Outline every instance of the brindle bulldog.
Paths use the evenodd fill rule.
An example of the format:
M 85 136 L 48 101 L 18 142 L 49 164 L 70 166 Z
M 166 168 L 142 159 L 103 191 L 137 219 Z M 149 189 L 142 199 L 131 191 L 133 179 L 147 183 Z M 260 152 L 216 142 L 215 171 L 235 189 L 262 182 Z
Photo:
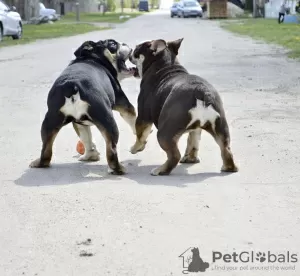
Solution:
M 138 114 L 136 122 L 136 141 L 131 150 L 132 155 L 144 149 L 153 124 L 158 128 L 157 137 L 160 146 L 167 153 L 167 161 L 162 165 L 152 170 L 151 175 L 168 175 L 177 165 L 179 161 L 182 163 L 199 163 L 198 152 L 202 128 L 211 134 L 221 149 L 221 153 L 223 164 L 221 171 L 228 172 L 237 172 L 238 169 L 234 161 L 230 146 L 230 137 L 229 128 L 226 119 L 222 101 L 219 94 L 213 86 L 204 79 L 196 75 L 190 74 L 179 62 L 177 58 L 178 52 L 183 39 L 169 42 L 160 39 L 145 42 L 138 45 L 129 57 L 130 61 L 137 66 L 138 74 L 141 79 L 140 90 L 138 98 Z M 179 138 L 185 133 L 189 133 L 187 141 L 187 145 L 185 153 L 182 159 L 177 145 Z

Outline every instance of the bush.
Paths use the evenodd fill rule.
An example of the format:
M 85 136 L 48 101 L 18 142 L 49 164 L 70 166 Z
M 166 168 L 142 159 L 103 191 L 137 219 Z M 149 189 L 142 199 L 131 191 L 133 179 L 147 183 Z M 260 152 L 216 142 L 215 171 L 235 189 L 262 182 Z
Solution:
M 107 0 L 107 10 L 113 12 L 116 10 L 116 4 L 114 0 Z

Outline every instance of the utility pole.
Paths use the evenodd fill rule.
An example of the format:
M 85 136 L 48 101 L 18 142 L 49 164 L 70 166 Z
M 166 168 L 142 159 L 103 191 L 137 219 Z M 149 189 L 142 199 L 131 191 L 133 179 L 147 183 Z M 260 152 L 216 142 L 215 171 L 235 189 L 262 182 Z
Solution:
M 75 3 L 76 7 L 76 21 L 79 22 L 80 20 L 80 15 L 79 6 L 79 2 L 78 1 Z
M 256 8 L 256 0 L 253 0 L 253 18 L 256 18 L 256 13 L 257 15 Z
M 121 0 L 121 14 L 123 14 L 124 6 L 124 0 Z

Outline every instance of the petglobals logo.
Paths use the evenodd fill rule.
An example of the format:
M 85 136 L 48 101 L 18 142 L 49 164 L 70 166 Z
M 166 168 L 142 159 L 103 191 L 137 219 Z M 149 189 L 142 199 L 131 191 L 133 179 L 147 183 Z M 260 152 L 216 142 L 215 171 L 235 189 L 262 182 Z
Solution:
M 294 263 L 298 262 L 298 257 L 296 253 L 292 253 L 289 251 L 287 251 L 283 253 L 272 253 L 271 251 L 263 252 L 246 251 L 238 252 L 233 252 L 230 254 L 224 254 L 221 252 L 217 251 L 213 251 L 212 254 L 212 259 L 213 263 L 220 262 L 220 261 L 226 263 L 256 263 L 254 262 L 263 263 Z
M 296 270 L 296 264 L 298 261 L 298 254 L 288 251 L 279 253 L 277 252 L 265 251 L 267 252 L 255 251 L 246 251 L 227 253 L 225 254 L 219 251 L 212 251 L 212 264 L 211 269 L 215 271 L 254 271 L 292 271 Z
M 278 252 L 269 250 L 267 251 L 236 251 L 230 252 L 205 250 L 203 247 L 190 247 L 178 256 L 182 259 L 182 274 L 190 274 L 188 273 L 199 274 L 209 272 L 210 270 L 219 272 L 246 271 L 252 271 L 256 275 L 257 271 L 278 271 L 289 272 L 297 270 L 298 257 L 298 253 L 292 252 L 291 250 Z

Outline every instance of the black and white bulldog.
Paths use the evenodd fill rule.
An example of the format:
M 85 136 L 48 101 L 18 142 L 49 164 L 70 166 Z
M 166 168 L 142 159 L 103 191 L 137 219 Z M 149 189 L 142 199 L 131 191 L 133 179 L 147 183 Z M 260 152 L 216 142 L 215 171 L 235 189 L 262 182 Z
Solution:
M 128 68 L 125 64 L 129 57 L 132 50 L 127 44 L 121 43 L 111 39 L 96 42 L 90 41 L 84 42 L 74 53 L 76 58 L 72 61 L 56 80 L 49 92 L 47 101 L 48 109 L 41 127 L 41 135 L 43 144 L 40 158 L 34 161 L 29 166 L 33 168 L 49 167 L 52 156 L 52 147 L 56 136 L 61 128 L 71 122 L 75 130 L 83 144 L 86 152 L 78 159 L 81 161 L 99 161 L 99 154 L 92 140 L 92 136 L 90 126 L 95 125 L 101 132 L 106 142 L 106 155 L 110 173 L 117 174 L 124 174 L 125 170 L 118 160 L 117 147 L 119 136 L 118 128 L 113 116 L 113 110 L 118 111 L 123 118 L 129 125 L 135 134 L 135 125 L 136 115 L 135 108 L 129 101 L 122 89 L 119 82 L 123 79 L 132 76 L 135 71 Z
M 237 172 L 238 168 L 235 164 L 230 147 L 230 136 L 222 101 L 218 93 L 214 87 L 204 79 L 198 76 L 190 74 L 178 61 L 177 55 L 183 39 L 169 42 L 160 39 L 145 42 L 138 45 L 129 57 L 130 61 L 135 64 L 138 70 L 138 74 L 141 79 L 140 90 L 138 98 L 138 115 L 136 121 L 136 141 L 131 150 L 132 155 L 144 149 L 153 124 L 158 128 L 157 137 L 160 146 L 167 153 L 167 161 L 162 165 L 154 169 L 151 173 L 153 175 L 168 175 L 177 165 L 179 161 L 182 163 L 195 163 L 199 162 L 198 154 L 200 137 L 202 128 L 211 134 L 221 149 L 221 154 L 223 161 L 222 171 L 229 172 Z M 177 145 L 179 138 L 185 133 L 189 133 L 186 150 L 182 159 Z

